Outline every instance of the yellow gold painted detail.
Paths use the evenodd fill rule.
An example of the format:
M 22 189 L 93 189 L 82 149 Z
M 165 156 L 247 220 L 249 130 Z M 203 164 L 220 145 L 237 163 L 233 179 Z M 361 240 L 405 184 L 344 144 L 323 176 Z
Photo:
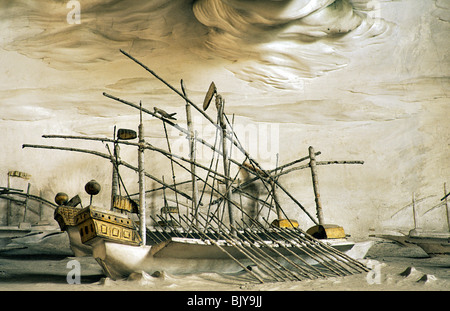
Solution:
M 76 224 L 75 217 L 81 210 L 81 209 L 73 207 L 65 206 L 58 206 L 55 210 L 54 214 L 54 218 L 58 223 L 60 227 L 61 231 L 65 231 L 67 228 L 67 226 L 75 226 Z
M 31 177 L 31 175 L 24 172 L 16 171 L 9 171 L 8 174 L 8 176 L 15 177 L 17 177 L 25 179 L 30 179 Z
M 317 225 L 312 227 L 307 230 L 307 233 L 318 239 L 341 239 L 346 237 L 346 235 L 343 227 L 337 225 L 329 224 L 326 224 L 322 225 Z
M 82 243 L 86 244 L 90 244 L 97 240 L 100 238 L 107 240 L 130 245 L 138 245 L 141 243 L 141 239 L 136 229 L 136 226 L 132 220 L 128 218 L 104 211 L 95 210 L 90 207 L 88 207 L 79 212 L 75 217 L 75 221 L 76 221 Z
M 113 206 L 113 207 L 118 209 L 123 210 L 134 213 L 138 213 L 138 207 L 137 203 L 129 199 L 129 198 L 117 195 L 115 197 L 114 195 Z
M 179 211 L 178 207 L 174 206 L 166 206 L 161 208 L 161 214 L 172 213 L 179 213 Z
M 296 220 L 280 219 L 275 219 L 272 223 L 271 225 L 274 227 L 283 228 L 296 228 L 299 226 L 297 221 Z

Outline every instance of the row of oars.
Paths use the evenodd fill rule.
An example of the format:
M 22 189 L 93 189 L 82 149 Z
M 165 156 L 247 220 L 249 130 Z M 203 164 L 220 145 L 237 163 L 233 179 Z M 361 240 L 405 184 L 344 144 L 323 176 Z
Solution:
M 242 218 L 242 226 L 236 223 L 234 227 L 228 226 L 214 213 L 210 213 L 206 216 L 193 210 L 197 215 L 191 214 L 192 218 L 178 214 L 177 220 L 171 213 L 166 214 L 164 218 L 158 214 L 159 221 L 151 217 L 154 224 L 159 226 L 161 230 L 147 232 L 148 236 L 157 244 L 173 237 L 179 237 L 200 239 L 218 248 L 262 284 L 264 281 L 293 281 L 333 276 L 344 276 L 368 270 L 363 265 L 340 252 L 314 239 L 301 230 L 274 228 L 268 230 L 261 224 L 245 213 L 241 205 L 234 202 L 230 202 L 245 215 L 247 215 L 251 223 L 247 224 Z M 217 192 L 223 201 L 228 201 L 214 185 L 217 176 L 213 175 L 213 185 L 209 185 L 212 191 Z M 257 266 L 261 274 L 257 274 L 251 269 L 251 265 Z M 183 166 L 179 163 L 170 158 L 171 162 Z M 256 231 L 249 228 L 257 228 Z
M 200 212 L 196 220 L 185 215 L 176 218 L 170 215 L 172 222 L 178 227 L 162 225 L 165 219 L 158 215 L 161 221 L 158 221 L 151 216 L 154 223 L 159 225 L 158 229 L 148 230 L 148 235 L 157 243 L 176 237 L 200 239 L 205 242 L 215 246 L 259 282 L 279 282 L 344 276 L 369 271 L 363 264 L 332 247 L 315 239 L 299 229 L 285 228 L 266 228 L 260 223 L 252 219 L 249 220 L 259 229 L 251 229 L 249 224 L 242 221 L 243 225 L 236 224 L 237 228 L 233 231 L 215 215 L 208 219 Z M 250 266 L 256 266 L 261 273 L 256 273 Z M 237 231 L 237 235 L 232 233 Z

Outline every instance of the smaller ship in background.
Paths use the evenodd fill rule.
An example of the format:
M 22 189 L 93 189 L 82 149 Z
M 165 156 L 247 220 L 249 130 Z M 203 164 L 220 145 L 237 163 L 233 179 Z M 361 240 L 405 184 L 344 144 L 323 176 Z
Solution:
M 450 254 L 450 219 L 448 198 L 450 193 L 447 193 L 446 183 L 444 183 L 444 195 L 437 204 L 425 211 L 423 215 L 437 208 L 441 207 L 445 208 L 448 231 L 428 230 L 424 230 L 417 225 L 417 211 L 416 204 L 423 199 L 416 200 L 414 192 L 412 198 L 412 202 L 395 213 L 392 217 L 405 208 L 412 207 L 414 226 L 407 234 L 400 233 L 398 234 L 375 234 L 373 236 L 393 241 L 405 247 L 416 245 L 424 251 L 430 256 L 448 254 Z
M 31 184 L 29 181 L 32 177 L 30 174 L 16 170 L 10 170 L 7 174 L 7 187 L 0 187 L 0 198 L 2 203 L 6 203 L 5 210 L 5 225 L 0 226 L 0 255 L 57 255 L 66 256 L 73 255 L 72 251 L 67 245 L 68 240 L 66 235 L 62 233 L 52 219 L 46 219 L 47 209 L 55 210 L 58 206 L 42 197 L 42 193 L 34 196 L 31 192 Z M 12 186 L 12 179 L 20 180 L 26 183 L 26 191 Z

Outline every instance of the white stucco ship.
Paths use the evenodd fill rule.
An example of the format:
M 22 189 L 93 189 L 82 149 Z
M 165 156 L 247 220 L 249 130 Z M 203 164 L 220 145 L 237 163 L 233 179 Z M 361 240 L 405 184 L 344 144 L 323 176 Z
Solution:
M 61 229 L 68 232 L 72 249 L 77 256 L 93 256 L 109 278 L 118 279 L 137 271 L 152 273 L 156 271 L 166 271 L 174 274 L 200 272 L 235 272 L 245 270 L 259 282 L 308 279 L 332 276 L 344 276 L 369 270 L 356 259 L 364 257 L 372 242 L 356 244 L 348 239 L 341 226 L 324 224 L 315 166 L 333 163 L 340 164 L 362 164 L 362 161 L 346 161 L 316 162 L 314 149 L 310 147 L 308 156 L 268 171 L 264 169 L 241 145 L 224 111 L 225 102 L 212 82 L 201 110 L 187 96 L 182 82 L 182 92 L 178 91 L 133 57 L 122 51 L 126 55 L 168 86 L 186 101 L 187 130 L 175 122 L 174 115 L 155 107 L 153 112 L 130 102 L 105 93 L 105 96 L 140 110 L 141 119 L 137 133 L 131 130 L 120 129 L 113 139 L 56 135 L 47 135 L 43 137 L 54 138 L 96 140 L 114 144 L 114 152 L 109 154 L 73 148 L 35 145 L 24 145 L 24 147 L 55 149 L 89 153 L 108 159 L 113 163 L 113 176 L 111 202 L 105 206 L 94 206 L 92 198 L 102 190 L 96 181 L 87 182 L 85 189 L 91 197 L 91 203 L 85 208 L 78 207 L 80 202 L 76 197 L 71 200 L 62 192 L 55 197 L 59 207 L 55 210 L 55 217 Z M 190 153 L 189 160 L 177 155 L 153 146 L 145 141 L 142 113 L 149 114 L 187 135 Z M 284 169 L 308 159 L 316 198 L 317 219 L 311 216 L 302 205 L 278 180 Z M 145 171 L 144 150 L 150 150 L 166 156 L 171 162 L 172 176 L 174 164 L 190 172 L 191 180 L 170 184 Z M 289 198 L 316 224 L 306 232 L 299 228 L 299 223 L 287 216 L 277 197 L 278 190 Z M 117 193 L 117 186 L 122 183 L 119 171 L 121 165 L 138 172 L 139 178 L 139 200 L 134 200 L 131 195 L 122 196 Z M 156 216 L 146 215 L 146 177 L 151 179 L 162 186 L 164 205 Z M 192 106 L 217 128 L 215 143 L 211 144 L 194 134 L 191 119 Z M 222 159 L 223 172 L 199 163 L 195 158 L 195 143 L 200 143 L 214 151 L 215 160 Z M 116 152 L 118 144 L 131 146 L 138 149 L 138 167 L 133 166 L 119 158 Z M 185 213 L 181 213 L 181 205 L 170 206 L 166 191 L 183 197 L 190 202 Z M 247 191 L 245 187 L 253 183 L 260 183 L 266 189 L 267 199 L 263 200 Z M 230 173 L 230 166 L 237 168 L 237 172 L 244 172 L 250 177 L 240 185 Z M 250 215 L 240 196 L 255 202 L 259 209 L 257 215 Z M 214 97 L 217 110 L 217 122 L 213 121 L 205 112 Z M 241 152 L 245 159 L 238 161 L 229 157 L 229 143 Z M 271 215 L 272 222 L 259 214 L 264 209 Z M 187 183 L 191 185 L 189 192 L 178 186 Z M 209 194 L 209 203 L 200 199 Z M 257 267 L 262 273 L 255 273 L 253 267 Z M 138 143 L 131 142 L 138 137 Z

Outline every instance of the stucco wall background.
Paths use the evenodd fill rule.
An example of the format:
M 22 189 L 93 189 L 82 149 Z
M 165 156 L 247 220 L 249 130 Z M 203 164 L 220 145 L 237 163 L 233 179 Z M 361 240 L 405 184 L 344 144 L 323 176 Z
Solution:
M 242 131 L 251 153 L 267 169 L 274 168 L 277 153 L 282 164 L 307 155 L 309 145 L 322 152 L 317 160 L 363 160 L 365 165 L 332 165 L 318 167 L 325 221 L 342 225 L 353 236 L 366 236 L 370 229 L 409 229 L 413 225 L 411 208 L 406 208 L 392 217 L 399 210 L 410 203 L 413 191 L 417 199 L 432 196 L 418 204 L 419 226 L 445 231 L 447 224 L 443 207 L 421 215 L 443 196 L 443 182 L 449 182 L 450 170 L 449 149 L 450 133 L 449 116 L 449 35 L 450 5 L 445 1 L 364 1 L 159 1 L 100 1 L 80 2 L 80 24 L 70 24 L 68 1 L 40 1 L 10 1 L 1 3 L 0 98 L 0 186 L 6 186 L 8 170 L 19 170 L 31 174 L 32 194 L 40 193 L 51 201 L 57 192 L 63 191 L 72 196 L 78 194 L 87 202 L 83 184 L 94 178 L 101 183 L 104 191 L 93 201 L 100 205 L 109 199 L 111 168 L 107 161 L 90 156 L 50 150 L 22 149 L 22 144 L 53 144 L 106 151 L 104 144 L 43 139 L 41 134 L 112 136 L 114 126 L 137 129 L 138 111 L 102 96 L 103 91 L 139 104 L 151 110 L 156 106 L 177 114 L 178 121 L 185 127 L 184 101 L 118 51 L 122 49 L 136 57 L 178 89 L 180 79 L 184 80 L 190 98 L 200 106 L 212 80 L 226 100 L 226 113 L 235 115 L 235 123 Z M 310 172 L 306 169 L 282 177 L 280 181 L 311 213 L 315 214 Z M 157 146 L 165 146 L 163 127 L 159 121 L 145 115 L 146 140 Z M 170 181 L 169 162 L 158 155 L 146 153 L 147 170 Z M 287 197 L 279 195 L 286 213 L 306 228 L 313 224 Z M 132 192 L 137 192 L 137 175 L 123 170 L 123 176 Z M 122 147 L 122 157 L 136 165 L 135 150 Z M 199 131 L 203 131 L 207 123 L 194 115 Z M 12 185 L 26 190 L 26 181 L 14 180 Z M 179 142 L 185 138 L 170 130 L 170 136 Z M 207 112 L 215 119 L 214 107 Z M 149 208 L 159 209 L 155 201 Z M 52 219 L 52 212 L 47 210 L 47 218 Z M 202 162 L 208 163 L 206 154 Z

